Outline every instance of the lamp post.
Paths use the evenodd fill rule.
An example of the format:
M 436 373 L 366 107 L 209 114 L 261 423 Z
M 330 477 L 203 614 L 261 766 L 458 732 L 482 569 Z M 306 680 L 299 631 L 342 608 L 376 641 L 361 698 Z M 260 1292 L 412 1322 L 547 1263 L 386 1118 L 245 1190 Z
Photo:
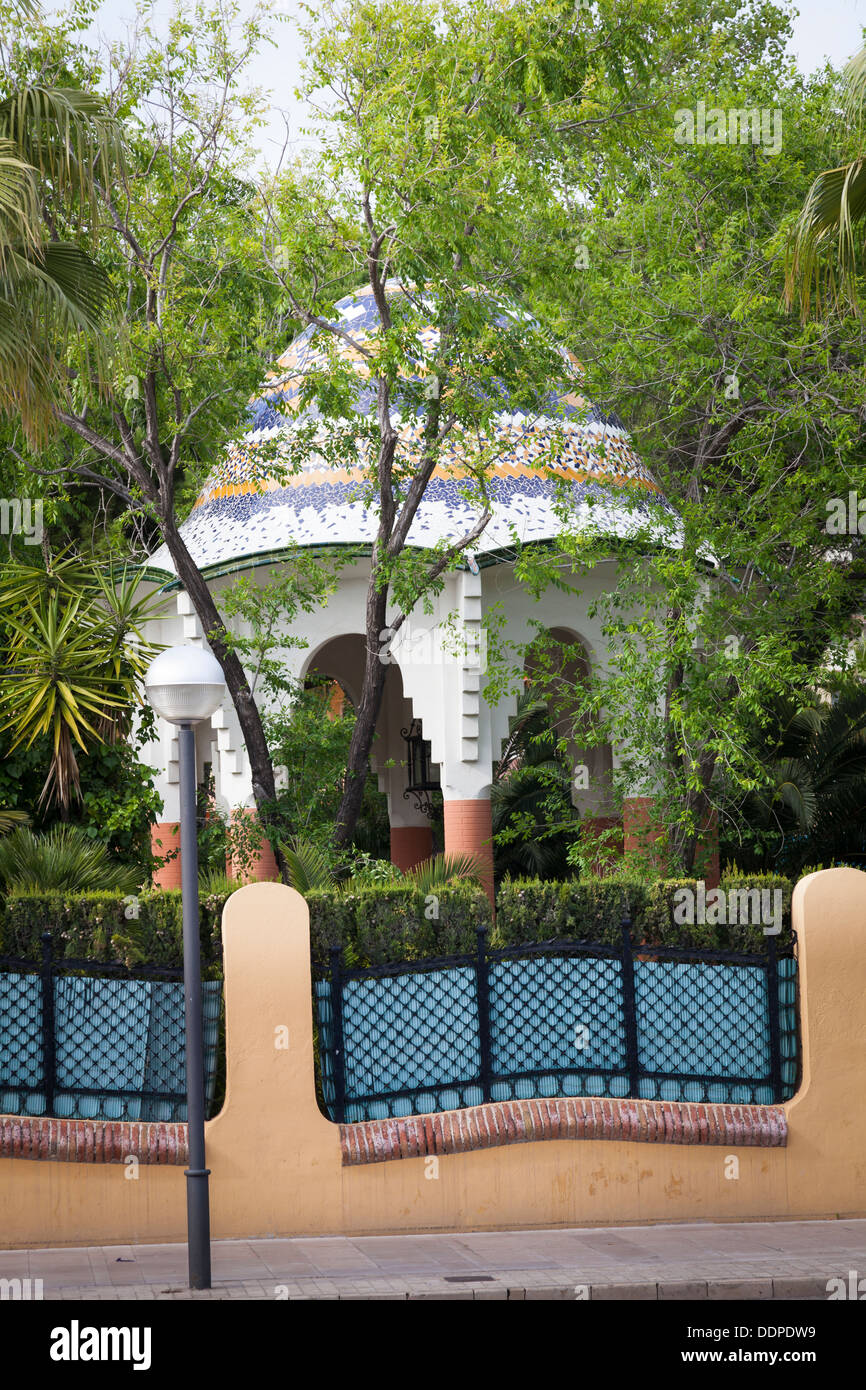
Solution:
M 204 1108 L 205 1093 L 204 1078 L 196 809 L 196 773 L 195 726 L 214 713 L 223 700 L 225 688 L 222 669 L 211 653 L 189 646 L 178 646 L 163 651 L 151 664 L 145 676 L 146 695 L 157 714 L 178 727 L 180 771 L 180 820 L 188 1134 L 187 1209 L 189 1287 L 195 1290 L 211 1288 L 211 1272 L 208 1170 L 205 1165 Z

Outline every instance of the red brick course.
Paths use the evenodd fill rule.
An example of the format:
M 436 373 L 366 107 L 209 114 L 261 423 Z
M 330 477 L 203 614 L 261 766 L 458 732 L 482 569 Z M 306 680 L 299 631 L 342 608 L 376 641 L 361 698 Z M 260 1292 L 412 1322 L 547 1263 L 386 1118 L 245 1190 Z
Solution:
M 183 1166 L 188 1162 L 186 1123 L 142 1122 L 104 1122 L 36 1117 L 0 1116 L 0 1157 L 90 1163 L 123 1163 L 128 1156 L 135 1156 L 140 1164 Z
M 782 1107 L 687 1103 L 601 1098 L 546 1099 L 500 1102 L 447 1112 L 339 1126 L 344 1167 L 408 1158 L 450 1154 L 551 1139 L 586 1140 L 595 1139 L 637 1142 L 752 1147 L 784 1147 L 787 1142 L 786 1116 Z M 186 1124 L 105 1122 L 0 1115 L 0 1157 L 90 1163 L 122 1163 L 130 1155 L 147 1165 L 184 1166 L 188 1161 Z
M 593 1139 L 688 1145 L 694 1144 L 751 1147 L 785 1147 L 787 1142 L 786 1116 L 782 1107 L 691 1103 L 591 1097 L 501 1102 L 435 1114 L 340 1125 L 343 1166 L 354 1166 L 416 1156 L 442 1155 L 550 1139 Z

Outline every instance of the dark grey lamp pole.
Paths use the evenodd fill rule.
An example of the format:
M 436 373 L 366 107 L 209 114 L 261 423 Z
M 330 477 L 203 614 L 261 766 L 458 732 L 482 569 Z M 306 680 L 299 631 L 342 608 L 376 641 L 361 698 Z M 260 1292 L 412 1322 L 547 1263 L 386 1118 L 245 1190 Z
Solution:
M 211 1288 L 209 1192 L 204 1133 L 205 1115 L 204 1052 L 200 948 L 196 806 L 196 762 L 195 725 L 210 716 L 221 704 L 225 691 L 222 669 L 210 652 L 182 645 L 162 652 L 149 667 L 145 680 L 148 699 L 158 714 L 178 727 L 180 775 L 179 789 L 184 972 L 185 1030 L 189 1168 L 185 1170 L 187 1195 L 188 1263 L 190 1289 Z

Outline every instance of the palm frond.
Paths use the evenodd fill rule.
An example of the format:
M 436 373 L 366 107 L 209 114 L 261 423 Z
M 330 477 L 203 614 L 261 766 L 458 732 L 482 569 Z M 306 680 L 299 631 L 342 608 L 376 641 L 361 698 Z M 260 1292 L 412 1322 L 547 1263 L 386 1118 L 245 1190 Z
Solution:
M 139 875 L 137 871 L 115 860 L 105 845 L 88 837 L 78 826 L 60 825 L 39 836 L 27 829 L 19 829 L 0 841 L 0 880 L 8 893 L 26 893 L 108 891 L 133 892 L 138 885 Z
M 431 893 L 455 878 L 465 879 L 483 885 L 484 868 L 478 857 L 471 854 L 456 853 L 437 855 L 418 864 L 404 873 L 404 879 L 425 894 Z
M 20 826 L 25 826 L 29 824 L 30 818 L 26 812 L 15 810 L 0 810 L 0 836 L 6 835 Z
M 333 873 L 326 854 L 319 846 L 296 836 L 287 844 L 282 844 L 281 848 L 288 872 L 290 885 L 303 894 L 316 889 L 329 889 L 335 886 Z
M 95 178 L 107 186 L 122 157 L 121 128 L 100 96 L 74 88 L 24 85 L 0 103 L 0 137 L 14 145 L 20 158 L 33 168 L 55 197 L 66 200 L 71 197 L 92 217 L 95 207 Z

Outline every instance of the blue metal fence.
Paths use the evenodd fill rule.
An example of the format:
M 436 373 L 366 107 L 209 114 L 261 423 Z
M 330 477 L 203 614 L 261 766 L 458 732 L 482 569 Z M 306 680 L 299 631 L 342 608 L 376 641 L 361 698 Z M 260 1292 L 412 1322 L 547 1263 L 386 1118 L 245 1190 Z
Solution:
M 185 1033 L 183 971 L 146 965 L 132 972 L 119 964 L 52 957 L 50 933 L 44 933 L 42 962 L 0 956 L 0 1113 L 105 1120 L 186 1121 Z M 212 1104 L 217 1066 L 222 982 L 203 982 L 203 1018 L 207 1107 Z
M 475 954 L 362 969 L 344 969 L 339 951 L 332 952 L 330 978 L 315 982 L 322 1094 L 331 1119 L 353 1121 L 431 1112 L 499 1100 L 581 1095 L 743 1103 L 773 1103 L 793 1095 L 798 1075 L 796 963 L 792 953 L 779 955 L 771 936 L 764 952 L 752 954 L 634 944 L 625 922 L 620 946 L 564 940 L 490 951 L 482 929 Z

